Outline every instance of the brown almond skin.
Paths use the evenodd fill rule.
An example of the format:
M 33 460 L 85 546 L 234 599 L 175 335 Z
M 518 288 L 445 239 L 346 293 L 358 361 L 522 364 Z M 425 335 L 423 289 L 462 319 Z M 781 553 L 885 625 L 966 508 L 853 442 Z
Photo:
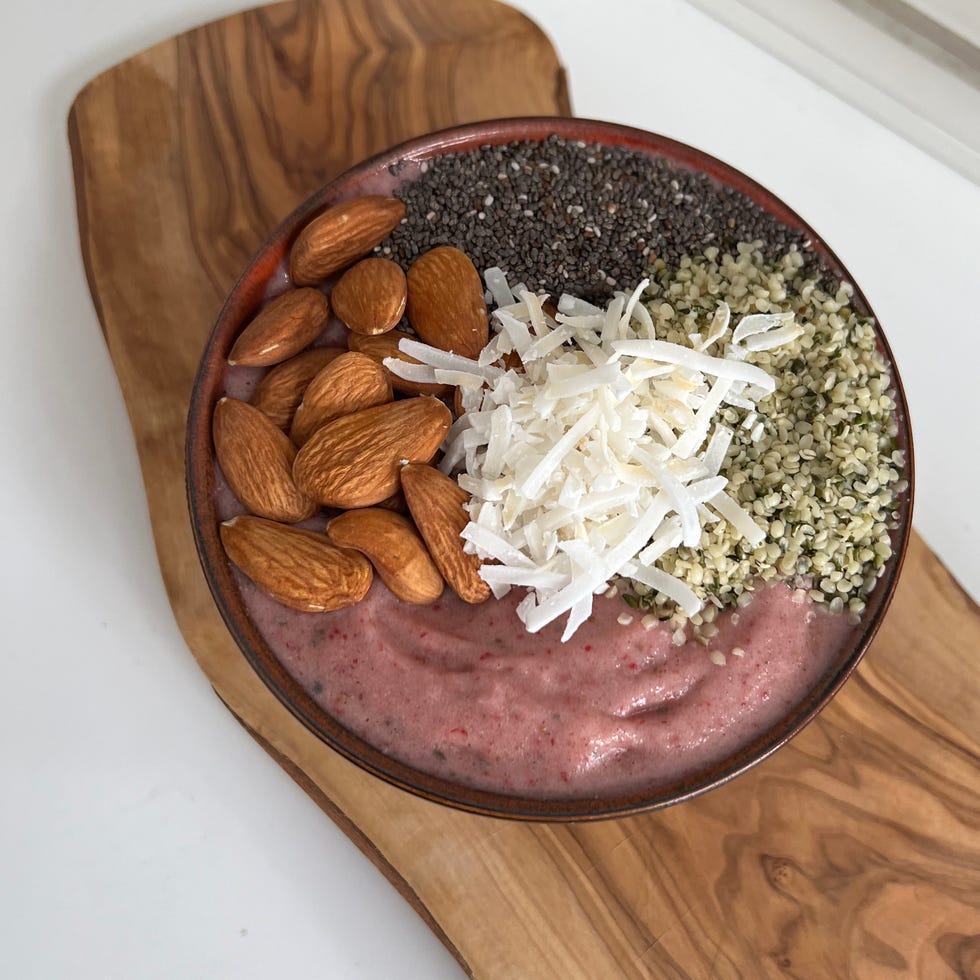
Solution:
M 303 352 L 274 367 L 261 379 L 254 391 L 251 404 L 260 410 L 279 428 L 288 432 L 296 410 L 299 405 L 310 382 L 322 369 L 346 351 L 343 347 L 317 347 Z
M 371 358 L 356 352 L 346 352 L 335 359 L 314 377 L 307 388 L 302 402 L 296 410 L 290 432 L 290 438 L 297 447 L 301 447 L 320 426 L 336 418 L 370 407 L 390 402 L 394 396 L 387 372 Z
M 451 412 L 436 398 L 422 396 L 388 403 L 343 416 L 320 427 L 297 454 L 293 467 L 293 473 L 297 486 L 311 498 L 326 506 L 346 509 L 371 506 L 394 494 L 400 488 L 400 475 L 403 462 L 428 461 L 434 457 L 452 422 Z
M 247 366 L 268 366 L 282 362 L 303 350 L 317 338 L 326 326 L 330 316 L 330 305 L 325 295 L 317 289 L 302 288 L 289 290 L 269 302 L 245 328 L 234 344 L 228 358 L 229 364 Z
M 360 335 L 352 332 L 347 339 L 351 349 L 365 354 L 380 364 L 388 357 L 397 358 L 411 364 L 421 363 L 398 350 L 398 344 L 403 339 L 418 340 L 405 331 L 393 330 L 380 335 Z M 393 389 L 399 393 L 411 395 L 427 395 L 444 396 L 452 390 L 450 385 L 409 381 L 388 372 Z
M 341 270 L 369 252 L 395 228 L 406 214 L 404 202 L 394 198 L 372 195 L 352 199 L 329 208 L 304 227 L 291 248 L 289 270 L 292 281 L 298 285 L 313 285 Z
M 369 257 L 361 260 L 344 272 L 331 292 L 331 302 L 335 313 L 353 332 L 368 335 L 382 334 L 394 328 L 403 316 L 407 299 L 407 282 L 405 274 L 398 264 L 388 259 L 377 257 Z
M 524 366 L 520 356 L 516 351 L 511 351 L 503 355 L 497 362 L 502 367 L 506 370 L 510 370 L 521 371 Z
M 451 589 L 467 603 L 476 604 L 486 601 L 491 595 L 490 586 L 478 575 L 481 562 L 477 556 L 468 554 L 463 550 L 464 542 L 460 535 L 470 518 L 463 506 L 471 496 L 454 481 L 430 465 L 410 463 L 403 468 L 401 476 L 403 489 L 411 515 L 437 566 Z
M 302 612 L 326 612 L 352 605 L 364 597 L 371 585 L 373 574 L 371 563 L 358 551 L 336 547 L 321 534 L 250 516 L 241 516 L 221 524 L 220 534 L 224 548 L 231 561 L 267 594 L 281 603 Z
M 327 534 L 330 540 L 339 547 L 353 548 L 363 553 L 371 562 L 376 572 L 391 592 L 401 601 L 414 604 L 430 604 L 438 599 L 444 588 L 444 582 L 423 541 L 410 520 L 393 511 L 376 508 L 364 508 L 346 512 L 331 520 L 327 527 Z
M 400 489 L 394 494 L 378 502 L 375 507 L 397 512 L 404 515 L 408 515 L 408 508 L 403 494 Z
M 451 246 L 440 246 L 423 254 L 412 263 L 407 274 L 408 291 L 407 304 L 408 319 L 422 340 L 433 346 L 471 358 L 477 357 L 489 340 L 489 321 L 481 278 L 473 263 L 465 253 Z
M 260 411 L 253 406 L 235 399 L 223 398 L 215 407 L 212 423 L 213 440 L 217 459 L 227 483 L 238 500 L 253 514 L 277 521 L 295 523 L 311 517 L 317 510 L 316 502 L 296 487 L 292 474 L 296 448 L 284 433 L 280 430 Z

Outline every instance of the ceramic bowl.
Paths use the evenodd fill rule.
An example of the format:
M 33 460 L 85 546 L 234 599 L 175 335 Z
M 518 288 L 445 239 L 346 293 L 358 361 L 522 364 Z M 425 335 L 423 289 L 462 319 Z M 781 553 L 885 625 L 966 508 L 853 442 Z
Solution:
M 844 281 L 855 281 L 818 234 L 783 202 L 747 176 L 703 152 L 664 137 L 617 125 L 580 119 L 526 118 L 477 123 L 417 138 L 359 164 L 321 188 L 282 222 L 263 244 L 229 295 L 204 350 L 190 405 L 186 458 L 189 507 L 199 556 L 214 599 L 241 652 L 276 697 L 324 743 L 375 776 L 415 794 L 460 809 L 501 817 L 547 821 L 582 820 L 619 816 L 665 807 L 719 786 L 763 760 L 801 730 L 829 702 L 868 649 L 893 595 L 910 533 L 912 494 L 912 446 L 905 398 L 884 333 L 879 332 L 879 348 L 893 370 L 900 430 L 898 444 L 906 452 L 908 485 L 892 537 L 893 555 L 871 595 L 860 627 L 796 707 L 748 744 L 706 768 L 649 789 L 601 798 L 543 799 L 476 789 L 417 770 L 367 743 L 322 709 L 278 661 L 251 620 L 220 541 L 211 422 L 214 406 L 224 392 L 227 356 L 236 335 L 284 277 L 284 260 L 298 231 L 319 212 L 339 201 L 374 191 L 403 160 L 419 162 L 447 153 L 518 140 L 542 140 L 555 133 L 567 139 L 626 147 L 669 160 L 678 167 L 699 172 L 746 195 L 790 229 L 803 233 L 831 272 Z M 870 305 L 855 285 L 854 308 L 873 316 Z

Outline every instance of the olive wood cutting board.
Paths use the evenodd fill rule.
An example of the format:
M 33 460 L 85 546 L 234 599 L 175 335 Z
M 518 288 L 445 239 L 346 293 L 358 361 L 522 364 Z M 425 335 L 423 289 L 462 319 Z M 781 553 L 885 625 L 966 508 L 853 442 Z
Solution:
M 864 663 L 818 720 L 765 763 L 716 791 L 660 813 L 590 824 L 528 824 L 469 815 L 412 797 L 360 771 L 307 732 L 263 685 L 238 651 L 217 612 L 198 565 L 185 504 L 183 461 L 185 413 L 200 353 L 224 297 L 262 238 L 316 187 L 349 165 L 405 138 L 450 125 L 496 116 L 570 113 L 562 66 L 544 34 L 523 15 L 492 0 L 293 0 L 228 17 L 159 44 L 98 76 L 78 95 L 69 117 L 81 242 L 89 284 L 134 428 L 163 576 L 182 634 L 221 700 L 380 868 L 448 946 L 466 972 L 480 978 L 755 977 L 978 977 L 980 960 L 980 612 L 914 534 L 901 584 L 884 625 Z

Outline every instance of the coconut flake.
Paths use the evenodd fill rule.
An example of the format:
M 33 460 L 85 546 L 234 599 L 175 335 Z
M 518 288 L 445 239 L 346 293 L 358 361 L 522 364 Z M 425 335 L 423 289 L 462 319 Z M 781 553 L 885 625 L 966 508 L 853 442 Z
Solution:
M 760 351 L 766 351 L 793 341 L 803 335 L 803 329 L 799 324 L 791 323 L 776 329 L 772 329 L 760 334 L 746 338 L 744 345 L 745 349 L 755 352 Z
M 404 337 L 399 343 L 399 351 L 433 368 L 468 373 L 488 381 L 498 378 L 503 372 L 501 368 L 491 365 L 483 366 L 476 360 L 459 355 Z M 385 358 L 385 366 L 397 374 L 405 362 L 392 358 Z
M 753 546 L 758 547 L 765 539 L 765 532 L 736 501 L 734 501 L 726 491 L 722 491 L 709 501 L 710 505 L 742 535 Z
M 427 364 L 414 364 L 395 357 L 385 357 L 382 362 L 383 366 L 392 373 L 405 380 L 423 383 L 436 383 L 436 377 L 434 368 Z
M 494 306 L 499 307 L 506 307 L 514 304 L 515 298 L 508 284 L 505 273 L 497 266 L 486 270 L 484 274 L 484 281 L 491 295 Z
M 793 313 L 778 313 L 776 314 L 752 314 L 742 317 L 733 334 L 733 343 L 739 345 L 745 338 L 768 331 L 774 328 L 779 327 L 793 319 Z
M 702 603 L 695 593 L 684 582 L 659 568 L 643 566 L 631 562 L 624 570 L 627 575 L 665 595 L 676 603 L 681 610 L 689 617 L 695 615 L 702 607 Z
M 731 359 L 717 357 L 664 341 L 644 339 L 614 341 L 611 345 L 616 354 L 672 363 L 722 378 L 738 380 L 757 385 L 768 394 L 775 391 L 776 381 L 761 368 Z
M 714 476 L 718 474 L 734 435 L 733 429 L 718 423 L 714 429 L 710 440 L 702 458 L 702 462 L 707 476 Z
M 731 313 L 729 305 L 725 302 L 720 302 L 711 322 L 705 337 L 695 344 L 696 350 L 703 351 L 708 348 L 727 332 L 730 323 Z

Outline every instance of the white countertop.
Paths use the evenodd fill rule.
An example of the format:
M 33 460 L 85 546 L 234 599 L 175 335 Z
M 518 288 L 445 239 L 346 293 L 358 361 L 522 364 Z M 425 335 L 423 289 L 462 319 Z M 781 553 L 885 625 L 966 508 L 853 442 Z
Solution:
M 0 976 L 15 978 L 239 978 L 298 975 L 337 978 L 456 978 L 462 971 L 393 888 L 238 725 L 213 694 L 177 631 L 158 572 L 138 465 L 124 407 L 86 286 L 79 251 L 65 122 L 71 99 L 90 77 L 151 43 L 237 9 L 230 0 L 174 0 L 149 7 L 120 0 L 35 0 L 0 12 L 5 43 L 0 168 L 4 217 L 0 259 L 6 299 L 0 377 L 2 459 L 0 597 L 4 677 L 0 689 L 0 757 L 4 791 L 0 817 Z M 769 186 L 814 225 L 857 278 L 884 325 L 902 372 L 913 417 L 918 475 L 915 526 L 974 597 L 980 597 L 980 526 L 972 500 L 980 483 L 980 425 L 974 399 L 980 275 L 980 189 L 681 0 L 619 0 L 608 23 L 595 23 L 596 4 L 582 0 L 526 0 L 520 5 L 549 32 L 567 68 L 576 112 L 658 131 L 704 148 Z

